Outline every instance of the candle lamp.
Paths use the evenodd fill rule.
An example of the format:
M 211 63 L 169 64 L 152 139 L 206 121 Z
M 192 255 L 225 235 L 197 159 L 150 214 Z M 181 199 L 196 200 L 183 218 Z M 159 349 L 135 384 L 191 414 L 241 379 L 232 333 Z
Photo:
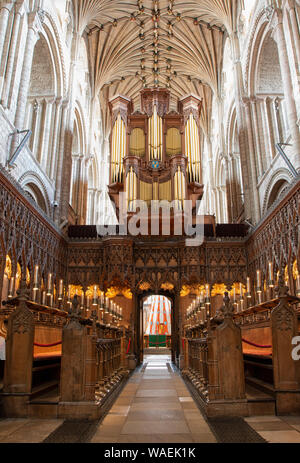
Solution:
M 98 306 L 98 300 L 97 287 L 95 284 L 93 292 L 93 297 L 92 306 L 94 307 Z
M 68 288 L 68 295 L 67 304 L 71 305 L 72 304 L 71 299 L 71 285 L 69 285 Z
M 9 299 L 13 298 L 14 292 L 14 282 L 15 278 L 13 277 L 11 277 L 9 287 L 8 297 Z
M 259 295 L 260 294 L 262 293 L 261 272 L 260 270 L 257 270 L 257 286 L 256 291 Z
M 108 297 L 106 297 L 105 300 L 105 314 L 109 314 L 109 310 L 110 302 Z
M 269 280 L 268 284 L 269 288 L 274 288 L 275 284 L 274 279 L 274 274 L 273 263 L 271 262 L 269 262 Z
M 296 291 L 297 297 L 300 297 L 300 274 L 297 274 L 296 283 Z
M 240 283 L 240 301 L 243 301 L 244 297 L 243 295 L 244 295 L 243 285 L 244 284 Z
M 58 300 L 58 301 L 62 301 L 63 299 L 63 291 L 64 293 L 63 289 L 64 289 L 63 285 L 63 281 L 62 278 L 59 282 Z
M 38 276 L 39 268 L 36 264 L 34 271 L 34 282 L 33 291 L 35 292 L 39 290 L 38 281 Z
M 206 293 L 205 304 L 209 306 L 211 302 L 210 299 L 210 286 L 208 283 L 206 286 Z
M 48 275 L 47 290 L 47 294 L 45 295 L 49 296 L 52 296 L 52 273 L 49 273 Z
M 247 298 L 250 299 L 251 299 L 251 282 L 249 277 L 247 277 Z
M 104 294 L 105 293 L 101 292 L 100 299 L 100 310 L 104 310 L 105 302 Z
M 201 299 L 199 295 L 197 298 L 197 313 L 201 313 Z

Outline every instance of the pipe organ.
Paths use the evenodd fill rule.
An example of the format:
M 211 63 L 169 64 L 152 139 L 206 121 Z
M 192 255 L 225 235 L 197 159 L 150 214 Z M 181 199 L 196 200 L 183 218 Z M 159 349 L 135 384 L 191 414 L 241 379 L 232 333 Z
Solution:
M 170 93 L 168 89 L 145 89 L 141 91 L 141 111 L 134 112 L 131 100 L 123 96 L 118 95 L 110 101 L 110 106 L 112 121 L 111 144 L 111 166 L 109 192 L 111 198 L 119 210 L 119 192 L 126 192 L 127 213 L 135 213 L 137 200 L 143 200 L 149 208 L 151 201 L 163 201 L 173 202 L 174 208 L 182 211 L 184 202 L 187 198 L 193 201 L 193 209 L 196 205 L 196 201 L 202 198 L 203 194 L 200 137 L 200 123 L 201 99 L 193 95 L 188 95 L 179 101 L 177 112 L 169 112 L 170 100 Z

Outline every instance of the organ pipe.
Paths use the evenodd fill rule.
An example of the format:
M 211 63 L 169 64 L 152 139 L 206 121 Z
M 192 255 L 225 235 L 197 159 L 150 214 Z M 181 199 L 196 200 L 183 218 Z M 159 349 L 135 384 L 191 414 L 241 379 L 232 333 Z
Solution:
M 155 104 L 154 108 L 153 115 L 149 120 L 149 146 L 150 160 L 162 160 L 163 144 L 163 128 L 162 119 L 157 113 L 157 108 Z
M 186 155 L 188 159 L 188 170 L 189 178 L 191 182 L 196 182 L 200 183 L 201 181 L 200 147 L 199 132 L 197 124 L 194 118 L 192 113 L 191 113 L 186 125 L 185 131 L 186 151 Z
M 116 121 L 113 129 L 112 142 L 112 151 L 111 155 L 112 159 L 111 163 L 112 163 L 112 183 L 122 182 L 123 174 L 123 160 L 126 155 L 126 128 L 124 122 L 119 114 Z
M 127 203 L 127 208 L 129 212 L 131 212 L 135 210 L 135 203 L 137 199 L 137 177 L 135 172 L 134 171 L 133 167 L 130 167 L 130 169 L 127 175 L 126 182 Z
M 183 210 L 183 204 L 185 199 L 185 177 L 179 166 L 178 166 L 176 174 L 175 172 L 174 181 L 174 193 L 175 201 L 176 205 L 179 210 Z

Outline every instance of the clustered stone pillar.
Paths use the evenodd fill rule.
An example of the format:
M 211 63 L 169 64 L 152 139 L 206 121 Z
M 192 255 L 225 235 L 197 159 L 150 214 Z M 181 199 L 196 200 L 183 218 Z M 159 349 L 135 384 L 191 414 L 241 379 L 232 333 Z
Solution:
M 235 95 L 237 118 L 238 134 L 240 149 L 241 167 L 244 187 L 245 199 L 245 215 L 252 218 L 253 222 L 258 222 L 260 218 L 259 201 L 259 197 L 257 187 L 256 169 L 252 172 L 253 164 L 253 153 L 250 155 L 251 165 L 247 163 L 249 158 L 247 146 L 248 142 L 249 131 L 249 119 L 245 121 L 245 117 L 243 105 L 244 96 L 244 88 L 240 55 L 239 39 L 236 33 L 232 33 L 230 36 L 232 52 L 234 64 L 235 90 Z
M 5 38 L 6 36 L 10 13 L 12 8 L 14 4 L 14 2 L 2 2 L 1 0 L 0 5 L 0 62 L 1 64 L 1 60 L 5 42 Z
M 292 137 L 293 149 L 293 160 L 297 162 L 296 167 L 298 167 L 300 156 L 300 137 L 299 128 L 297 124 L 297 111 L 294 97 L 292 80 L 285 36 L 284 32 L 283 17 L 283 13 L 281 9 L 269 7 L 269 17 L 274 29 L 274 37 L 277 43 L 279 56 L 280 65 L 285 97 L 286 105 L 286 109 L 289 128 Z
M 14 14 L 12 32 L 9 45 L 9 51 L 5 71 L 5 77 L 4 84 L 2 92 L 1 103 L 5 109 L 8 105 L 9 93 L 11 89 L 12 82 L 13 76 L 13 71 L 15 63 L 15 57 L 17 50 L 17 45 L 20 29 L 21 15 L 21 11 L 22 5 L 16 3 L 14 9 Z
M 38 12 L 33 12 L 28 14 L 28 29 L 26 43 L 25 47 L 25 51 L 18 96 L 16 113 L 15 118 L 15 127 L 20 130 L 24 129 L 24 124 L 27 99 L 30 84 L 30 80 L 33 58 L 35 45 L 39 38 L 39 32 L 42 26 L 42 22 Z

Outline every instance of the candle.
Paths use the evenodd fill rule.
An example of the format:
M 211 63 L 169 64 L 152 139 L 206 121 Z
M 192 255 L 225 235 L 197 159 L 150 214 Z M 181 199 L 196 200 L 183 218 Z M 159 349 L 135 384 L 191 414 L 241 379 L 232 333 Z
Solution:
M 105 293 L 101 292 L 100 302 L 101 306 L 101 310 L 103 310 L 104 306 L 104 294 Z
M 235 304 L 236 300 L 236 289 L 234 286 L 233 293 L 233 301 Z
M 46 291 L 43 291 L 42 296 L 42 305 L 46 305 Z
M 274 279 L 273 263 L 272 262 L 269 262 L 269 280 L 271 281 L 275 280 Z
M 240 298 L 242 301 L 243 297 L 243 285 L 244 284 L 240 283 Z
M 86 303 L 86 308 L 89 309 L 90 305 L 90 296 L 87 296 Z
M 93 301 L 92 305 L 95 306 L 99 305 L 98 304 L 97 286 L 95 284 L 93 294 Z
M 251 278 L 247 277 L 247 292 L 248 296 L 246 297 L 251 297 L 251 284 L 250 279 Z
M 59 282 L 59 290 L 58 299 L 60 302 L 63 298 L 63 281 L 62 278 Z
M 68 285 L 68 304 L 71 304 L 71 285 Z
M 299 298 L 300 294 L 300 274 L 298 274 L 297 277 L 296 283 L 297 295 Z
M 259 270 L 257 270 L 257 292 L 261 292 L 261 271 Z
M 52 292 L 52 275 L 50 272 L 48 275 L 47 293 L 47 296 L 51 296 Z
M 34 291 L 37 291 L 39 289 L 38 286 L 38 275 L 39 267 L 37 266 L 35 266 L 34 275 Z
M 200 294 L 200 304 L 203 305 L 204 301 L 204 291 L 202 290 Z
M 10 281 L 9 290 L 8 298 L 13 298 L 14 288 L 14 277 L 11 277 Z
M 84 291 L 82 291 L 81 298 L 81 305 L 82 309 L 84 306 L 84 302 L 85 298 Z
M 210 296 L 210 287 L 207 283 L 206 288 L 206 297 L 209 298 Z

